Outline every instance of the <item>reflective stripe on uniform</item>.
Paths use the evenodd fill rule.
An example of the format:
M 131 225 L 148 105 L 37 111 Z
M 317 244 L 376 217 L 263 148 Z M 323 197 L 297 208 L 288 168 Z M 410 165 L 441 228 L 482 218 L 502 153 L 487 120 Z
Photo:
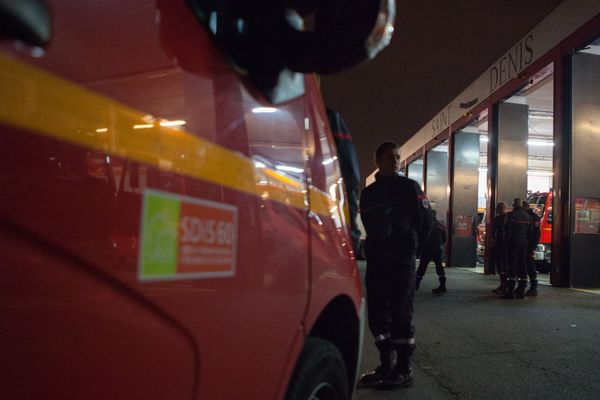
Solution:
M 416 343 L 416 339 L 413 337 L 411 338 L 403 338 L 393 339 L 390 341 L 394 344 L 407 344 L 411 345 Z
M 381 334 L 375 337 L 375 342 L 381 342 L 389 339 L 391 335 L 390 333 L 384 333 L 386 334 Z

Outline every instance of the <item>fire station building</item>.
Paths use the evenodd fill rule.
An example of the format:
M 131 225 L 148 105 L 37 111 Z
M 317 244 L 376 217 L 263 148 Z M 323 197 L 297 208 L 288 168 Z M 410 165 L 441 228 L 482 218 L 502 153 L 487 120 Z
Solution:
M 513 46 L 427 124 L 402 146 L 403 170 L 408 177 L 420 182 L 438 216 L 446 225 L 449 233 L 446 254 L 447 266 L 483 268 L 485 273 L 494 273 L 494 268 L 490 254 L 490 241 L 496 204 L 501 201 L 511 205 L 514 198 L 527 199 L 541 219 L 541 238 L 534 254 L 540 270 L 549 273 L 548 281 L 554 286 L 583 288 L 600 287 L 600 269 L 597 262 L 600 249 L 600 120 L 600 2 L 593 0 L 565 0 L 532 30 Z

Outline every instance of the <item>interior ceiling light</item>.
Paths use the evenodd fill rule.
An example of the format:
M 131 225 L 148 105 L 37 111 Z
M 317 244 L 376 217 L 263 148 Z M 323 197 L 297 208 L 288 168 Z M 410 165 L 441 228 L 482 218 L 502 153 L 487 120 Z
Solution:
M 553 172 L 549 171 L 544 171 L 528 170 L 527 173 L 527 175 L 533 176 L 544 177 L 549 177 L 553 176 Z
M 554 144 L 553 142 L 537 140 L 528 140 L 527 143 L 528 145 L 533 146 L 551 147 L 555 145 Z

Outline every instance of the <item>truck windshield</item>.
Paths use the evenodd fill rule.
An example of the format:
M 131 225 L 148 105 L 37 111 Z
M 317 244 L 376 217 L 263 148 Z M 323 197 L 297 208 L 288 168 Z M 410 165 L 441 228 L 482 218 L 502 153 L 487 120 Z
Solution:
M 530 205 L 536 212 L 540 218 L 542 218 L 544 214 L 546 201 L 547 196 L 531 196 L 528 201 Z

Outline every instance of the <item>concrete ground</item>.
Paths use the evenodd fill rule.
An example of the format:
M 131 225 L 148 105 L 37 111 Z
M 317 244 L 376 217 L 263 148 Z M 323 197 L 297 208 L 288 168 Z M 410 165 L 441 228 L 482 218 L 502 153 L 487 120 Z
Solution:
M 600 398 L 600 295 L 592 293 L 541 285 L 538 298 L 501 300 L 490 291 L 498 285 L 497 277 L 484 275 L 470 270 L 450 268 L 446 270 L 448 291 L 445 295 L 434 295 L 431 291 L 437 284 L 437 277 L 432 264 L 415 299 L 416 314 L 415 318 L 417 347 L 414 357 L 414 387 L 389 391 L 378 391 L 362 388 L 356 391 L 354 400 L 379 399 L 425 400 L 430 399 L 512 399 L 542 400 L 561 399 L 596 400 Z M 366 332 L 361 372 L 369 370 L 378 365 L 378 358 L 370 332 Z M 364 261 L 358 264 L 364 277 Z

